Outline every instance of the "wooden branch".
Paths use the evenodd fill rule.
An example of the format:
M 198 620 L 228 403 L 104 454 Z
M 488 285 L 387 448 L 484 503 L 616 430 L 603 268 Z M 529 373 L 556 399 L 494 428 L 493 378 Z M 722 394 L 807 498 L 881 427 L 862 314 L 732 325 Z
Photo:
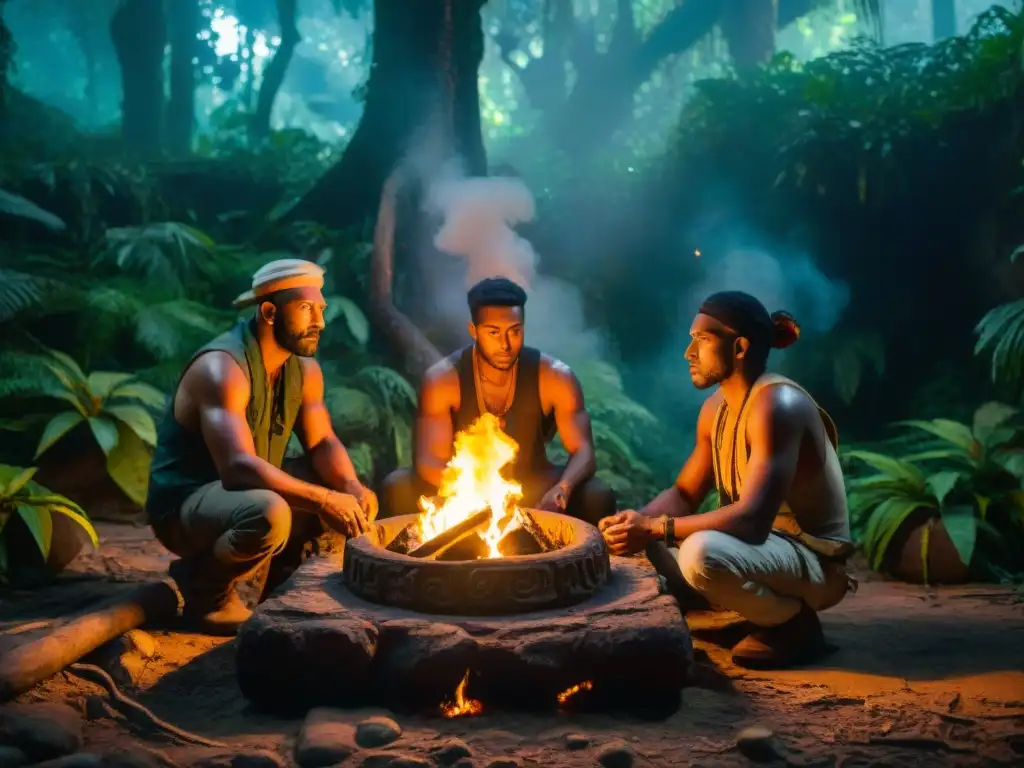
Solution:
M 264 75 L 257 100 L 257 106 L 251 122 L 251 136 L 258 141 L 269 134 L 272 110 L 297 46 L 302 39 L 297 26 L 297 0 L 277 0 L 278 21 L 281 28 L 281 41 Z
M 64 669 L 102 645 L 147 622 L 173 617 L 178 611 L 178 594 L 168 581 L 157 581 L 140 586 L 127 595 L 78 616 L 55 628 L 41 637 L 20 644 L 0 656 L 0 702 L 5 702 L 17 696 Z
M 409 556 L 426 559 L 435 559 L 468 535 L 474 533 L 488 523 L 491 517 L 490 509 L 479 512 L 459 523 L 447 529 L 432 539 L 424 543 L 408 553 Z

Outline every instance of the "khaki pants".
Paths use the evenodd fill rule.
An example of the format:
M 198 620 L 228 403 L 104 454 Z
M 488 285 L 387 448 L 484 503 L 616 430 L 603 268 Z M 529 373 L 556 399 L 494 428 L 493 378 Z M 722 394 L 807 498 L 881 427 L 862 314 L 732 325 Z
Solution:
M 325 531 L 315 511 L 291 507 L 280 495 L 268 490 L 229 491 L 218 481 L 202 486 L 187 498 L 177 514 L 154 526 L 154 532 L 161 544 L 182 559 L 173 572 L 176 579 L 180 576 L 185 583 L 179 583 L 186 600 L 198 604 L 217 604 L 236 583 L 252 576 L 261 566 L 268 565 L 263 598 L 290 576 L 302 561 L 308 543 Z M 307 459 L 287 460 L 283 469 L 299 479 L 319 483 Z
M 822 562 L 815 553 L 802 544 L 772 532 L 762 545 L 752 545 L 719 531 L 703 531 L 687 537 L 677 551 L 678 563 L 684 579 L 714 607 L 735 612 L 753 624 L 767 627 L 783 623 L 796 615 L 804 602 L 816 612 L 839 604 L 849 589 L 845 566 L 840 563 Z

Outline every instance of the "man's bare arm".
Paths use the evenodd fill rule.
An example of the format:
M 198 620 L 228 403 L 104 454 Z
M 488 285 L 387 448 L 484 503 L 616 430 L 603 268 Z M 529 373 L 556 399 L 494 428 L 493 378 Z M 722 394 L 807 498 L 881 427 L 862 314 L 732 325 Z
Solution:
M 458 405 L 459 385 L 457 372 L 446 359 L 435 365 L 425 374 L 419 394 L 416 421 L 414 456 L 414 467 L 420 478 L 434 486 L 439 486 L 442 473 L 452 455 L 454 435 L 451 412 Z
M 711 433 L 719 402 L 719 397 L 711 397 L 706 400 L 699 414 L 694 448 L 678 475 L 673 486 L 663 491 L 642 509 L 638 513 L 650 517 L 666 516 L 673 518 L 686 516 L 694 513 L 703 501 L 713 484 L 713 453 Z
M 201 434 L 213 459 L 222 483 L 227 490 L 267 489 L 278 493 L 291 505 L 319 507 L 327 489 L 298 480 L 257 456 L 251 433 L 246 420 L 246 408 L 250 395 L 250 385 L 244 373 L 229 355 L 219 352 L 210 352 L 199 358 L 188 370 L 182 383 L 196 400 Z
M 560 481 L 567 496 L 577 487 L 594 475 L 597 466 L 590 417 L 585 407 L 584 396 L 579 381 L 569 367 L 559 361 L 552 361 L 541 370 L 544 376 L 543 391 L 552 407 L 559 436 L 569 456 Z
M 319 364 L 312 358 L 302 359 L 303 373 L 303 398 L 295 427 L 296 433 L 315 471 L 328 487 L 344 493 L 353 493 L 361 489 L 361 485 L 347 451 L 333 429 L 329 413 L 324 402 L 324 378 Z
M 780 384 L 766 390 L 752 401 L 746 434 L 750 444 L 750 457 L 744 479 L 744 490 L 740 501 L 712 511 L 672 521 L 677 539 L 682 539 L 694 533 L 705 530 L 721 531 L 753 545 L 763 544 L 770 534 L 774 520 L 789 491 L 796 473 L 802 436 L 809 417 L 810 402 L 801 392 Z

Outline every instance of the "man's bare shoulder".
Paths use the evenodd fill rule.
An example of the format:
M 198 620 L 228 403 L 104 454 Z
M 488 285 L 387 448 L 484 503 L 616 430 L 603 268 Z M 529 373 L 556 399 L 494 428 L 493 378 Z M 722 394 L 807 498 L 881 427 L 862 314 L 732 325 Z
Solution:
M 561 360 L 552 356 L 542 353 L 540 357 L 540 376 L 543 381 L 557 386 L 570 386 L 574 387 L 579 386 L 578 378 L 572 369 L 568 364 Z
M 713 428 L 713 423 L 719 408 L 724 400 L 724 396 L 720 389 L 716 389 L 711 395 L 706 398 L 701 407 L 698 418 L 698 434 L 710 435 Z
M 755 395 L 750 404 L 750 419 L 755 424 L 796 427 L 811 423 L 819 417 L 817 406 L 805 392 L 798 387 L 784 382 L 780 382 L 764 388 Z
M 232 356 L 224 351 L 212 350 L 201 355 L 191 364 L 183 377 L 179 388 L 184 388 L 193 399 L 201 403 L 234 403 L 240 399 L 244 402 L 248 401 L 250 386 L 247 375 Z
M 432 411 L 443 407 L 454 408 L 458 406 L 460 395 L 460 387 L 458 371 L 449 359 L 445 358 L 432 365 L 425 373 L 421 382 L 420 393 L 421 407 L 428 406 Z

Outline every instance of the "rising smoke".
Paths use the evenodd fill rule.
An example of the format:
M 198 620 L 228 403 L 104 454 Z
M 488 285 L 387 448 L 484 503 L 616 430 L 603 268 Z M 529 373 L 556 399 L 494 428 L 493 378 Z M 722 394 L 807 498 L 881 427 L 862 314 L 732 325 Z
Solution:
M 428 211 L 443 220 L 434 240 L 434 248 L 460 258 L 458 262 L 432 265 L 428 272 L 434 282 L 431 286 L 439 321 L 451 329 L 464 329 L 467 318 L 466 293 L 470 286 L 487 277 L 506 277 L 523 286 L 528 295 L 526 331 L 527 343 L 570 363 L 601 356 L 606 348 L 599 333 L 585 326 L 583 306 L 579 291 L 570 284 L 539 272 L 540 260 L 531 243 L 514 231 L 513 226 L 534 219 L 535 205 L 531 192 L 520 179 L 507 177 L 467 178 L 455 162 L 444 165 L 428 182 L 425 205 Z

